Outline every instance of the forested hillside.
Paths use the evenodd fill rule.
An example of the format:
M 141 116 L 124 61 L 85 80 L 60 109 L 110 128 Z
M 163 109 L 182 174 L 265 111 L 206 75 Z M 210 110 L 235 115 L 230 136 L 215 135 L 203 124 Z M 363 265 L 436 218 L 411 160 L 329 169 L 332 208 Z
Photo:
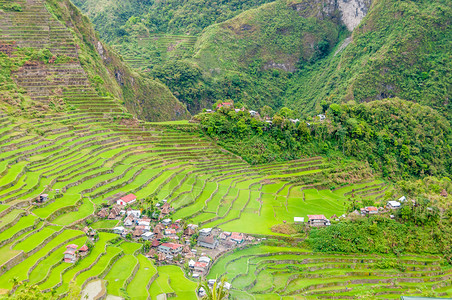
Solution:
M 187 104 L 192 114 L 219 99 L 231 99 L 245 103 L 254 108 L 267 104 L 276 109 L 287 106 L 305 114 L 320 113 L 322 101 L 338 103 L 349 100 L 366 101 L 382 99 L 395 96 L 433 107 L 447 114 L 452 83 L 450 48 L 452 15 L 450 1 L 408 1 L 378 0 L 365 4 L 367 15 L 351 34 L 340 19 L 347 13 L 328 2 L 298 0 L 294 1 L 280 0 L 265 4 L 256 0 L 240 6 L 234 1 L 217 2 L 204 5 L 192 0 L 188 1 L 160 2 L 127 2 L 120 4 L 105 2 L 76 1 L 93 19 L 102 36 L 118 45 L 117 49 L 139 69 L 148 71 L 149 76 L 159 79 L 170 87 L 177 98 Z M 112 26 L 105 25 L 119 17 L 123 18 Z M 190 34 L 187 38 L 173 34 Z
M 272 0 L 250 0 L 246 1 L 234 0 L 211 1 L 191 0 L 187 1 L 179 0 L 156 1 L 144 0 L 127 0 L 121 1 L 107 0 L 103 1 L 89 0 L 74 0 L 73 2 L 85 12 L 95 24 L 102 37 L 110 41 L 122 36 L 130 34 L 131 25 L 137 24 L 146 32 L 195 35 L 200 33 L 203 29 L 211 24 L 227 20 L 241 12 L 271 1 Z
M 261 116 L 272 117 L 272 124 L 255 119 L 246 111 L 237 113 L 231 108 L 222 108 L 215 113 L 207 113 L 196 116 L 204 131 L 224 147 L 241 156 L 251 163 L 260 163 L 269 161 L 294 159 L 307 155 L 345 156 L 368 162 L 371 167 L 385 177 L 396 179 L 404 177 L 432 175 L 441 176 L 451 176 L 452 172 L 450 123 L 440 113 L 429 107 L 395 98 L 361 104 L 351 103 L 339 105 L 333 103 L 327 110 L 327 118 L 322 121 L 318 119 L 301 121 L 292 119 L 297 114 L 285 107 L 274 115 L 267 113 L 265 108 L 261 108 Z
M 452 91 L 452 77 L 451 48 L 452 32 L 451 28 L 452 6 L 450 0 L 430 1 L 404 1 L 378 0 L 373 2 L 372 8 L 351 36 L 351 43 L 340 53 L 332 53 L 328 58 L 302 68 L 297 73 L 284 96 L 287 102 L 295 108 L 302 108 L 305 112 L 318 108 L 321 101 L 344 102 L 352 99 L 360 102 L 386 98 L 398 97 L 433 107 L 451 118 L 449 101 Z

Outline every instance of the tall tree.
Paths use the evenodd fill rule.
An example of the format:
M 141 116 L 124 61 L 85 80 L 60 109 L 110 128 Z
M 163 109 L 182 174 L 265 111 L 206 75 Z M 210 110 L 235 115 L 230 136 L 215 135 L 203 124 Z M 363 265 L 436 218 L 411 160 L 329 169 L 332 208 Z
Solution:
M 227 279 L 224 275 L 219 280 L 217 279 L 214 284 L 212 288 L 210 288 L 210 287 L 207 280 L 203 279 L 198 285 L 198 289 L 202 287 L 205 291 L 206 295 L 201 298 L 201 299 L 206 300 L 221 300 L 228 299 L 229 295 L 229 294 L 228 290 L 224 287 Z

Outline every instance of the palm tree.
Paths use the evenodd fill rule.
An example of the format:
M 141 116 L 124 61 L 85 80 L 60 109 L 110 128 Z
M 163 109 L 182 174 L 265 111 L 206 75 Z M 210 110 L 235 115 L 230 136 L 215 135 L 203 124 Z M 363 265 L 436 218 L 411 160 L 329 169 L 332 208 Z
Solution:
M 20 282 L 17 277 L 14 277 L 10 279 L 10 281 L 13 285 L 13 286 L 12 290 L 13 289 L 20 284 Z
M 224 287 L 225 284 L 227 279 L 225 276 L 222 276 L 219 281 L 218 278 L 211 289 L 210 287 L 207 280 L 203 279 L 198 285 L 198 289 L 202 287 L 205 291 L 206 295 L 201 299 L 206 300 L 221 300 L 228 299 L 229 295 L 229 291 L 225 288 Z

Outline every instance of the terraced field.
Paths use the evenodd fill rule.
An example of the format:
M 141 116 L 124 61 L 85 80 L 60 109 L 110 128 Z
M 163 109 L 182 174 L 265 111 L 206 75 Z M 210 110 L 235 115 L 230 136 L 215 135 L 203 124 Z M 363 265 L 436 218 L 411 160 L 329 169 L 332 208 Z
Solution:
M 403 256 L 398 258 L 389 256 L 351 255 L 317 254 L 305 249 L 273 246 L 259 245 L 224 255 L 213 267 L 208 278 L 213 278 L 225 274 L 236 290 L 232 292 L 233 297 L 239 299 L 291 299 L 299 297 L 304 297 L 308 299 L 354 299 L 368 296 L 374 299 L 399 299 L 402 294 L 414 294 L 422 295 L 425 291 L 434 290 L 442 296 L 451 295 L 451 279 L 452 269 L 441 265 L 439 257 L 419 256 Z M 383 268 L 385 261 L 396 262 L 397 268 Z
M 93 279 L 105 279 L 108 294 L 121 297 L 127 295 L 133 299 L 154 299 L 163 292 L 184 299 L 195 299 L 196 283 L 185 278 L 182 270 L 175 266 L 157 266 L 144 256 L 141 243 L 115 242 L 116 235 L 107 231 L 116 225 L 117 221 L 97 220 L 91 227 L 100 230 L 99 237 L 90 253 L 76 264 L 63 263 L 62 258 L 68 244 L 84 245 L 87 238 L 81 230 L 86 220 L 95 218 L 94 213 L 100 205 L 127 193 L 135 193 L 140 203 L 152 196 L 166 200 L 176 209 L 172 219 L 181 218 L 204 227 L 218 227 L 224 230 L 272 236 L 271 226 L 311 214 L 342 215 L 350 196 L 381 201 L 389 187 L 383 182 L 373 179 L 332 189 L 327 177 L 314 184 L 301 184 L 305 178 L 337 171 L 323 157 L 311 157 L 289 162 L 251 166 L 239 158 L 221 149 L 200 134 L 195 125 L 184 122 L 148 123 L 135 120 L 116 99 L 99 95 L 91 85 L 79 61 L 71 32 L 48 12 L 41 0 L 20 1 L 23 12 L 7 12 L 0 19 L 0 42 L 16 41 L 18 45 L 39 49 L 46 46 L 51 50 L 75 58 L 71 63 L 45 65 L 27 64 L 14 74 L 15 81 L 34 100 L 48 103 L 56 88 L 71 110 L 59 113 L 48 111 L 42 118 L 24 119 L 11 116 L 0 101 L 0 296 L 15 290 L 14 279 L 36 285 L 44 291 L 63 297 L 76 287 L 83 288 Z M 349 297 L 359 292 L 359 284 L 377 286 L 386 297 L 397 288 L 415 287 L 415 283 L 402 280 L 415 278 L 421 281 L 430 276 L 423 284 L 440 290 L 439 282 L 451 273 L 439 266 L 436 258 L 401 258 L 408 271 L 396 282 L 388 281 L 390 275 L 398 274 L 396 270 L 376 270 L 371 257 L 362 257 L 361 262 L 349 257 L 322 256 L 298 249 L 274 248 L 259 246 L 224 256 L 213 268 L 211 276 L 226 272 L 234 287 L 233 294 L 238 298 L 276 298 L 303 293 L 325 297 L 337 290 L 339 295 Z M 49 194 L 49 201 L 40 205 L 34 203 L 41 193 Z M 188 45 L 194 41 L 188 37 L 176 37 Z M 169 47 L 169 42 L 160 37 L 162 46 Z M 350 290 L 343 290 L 345 281 Z M 319 264 L 323 258 L 328 264 Z M 318 284 L 324 280 L 330 285 Z
M 138 37 L 126 44 L 113 46 L 123 56 L 125 61 L 133 68 L 146 71 L 148 69 L 154 64 L 176 57 L 180 57 L 183 55 L 189 55 L 193 50 L 194 44 L 196 43 L 197 37 L 195 36 L 181 35 L 157 34 L 153 34 L 148 37 Z

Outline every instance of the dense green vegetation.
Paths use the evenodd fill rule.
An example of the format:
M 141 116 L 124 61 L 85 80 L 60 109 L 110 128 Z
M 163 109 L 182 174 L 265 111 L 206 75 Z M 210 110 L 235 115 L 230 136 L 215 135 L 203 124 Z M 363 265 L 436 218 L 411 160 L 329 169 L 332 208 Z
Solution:
M 450 123 L 436 111 L 428 107 L 398 99 L 391 99 L 360 104 L 351 103 L 339 105 L 333 103 L 326 111 L 327 119 L 323 121 L 304 120 L 292 123 L 289 118 L 295 118 L 296 113 L 286 108 L 281 109 L 273 118 L 273 124 L 251 117 L 247 111 L 237 113 L 231 109 L 221 108 L 218 112 L 209 114 L 205 113 L 196 117 L 205 132 L 223 146 L 253 163 L 292 159 L 317 154 L 352 156 L 360 160 L 365 160 L 377 171 L 381 172 L 383 176 L 393 178 L 429 175 L 451 176 Z M 265 115 L 265 108 L 260 111 Z
M 170 3 L 150 2 L 149 14 L 141 17 L 143 2 L 121 4 L 85 1 L 76 3 L 92 18 L 103 36 L 120 51 L 131 64 L 149 72 L 149 76 L 159 79 L 168 85 L 177 98 L 187 104 L 191 112 L 197 112 L 215 99 L 229 98 L 243 101 L 251 105 L 261 105 L 268 103 L 275 107 L 280 107 L 282 103 L 280 97 L 286 88 L 292 71 L 301 63 L 315 61 L 327 55 L 337 42 L 344 29 L 329 19 L 321 21 L 315 18 L 302 18 L 286 1 L 277 1 L 243 13 L 237 17 L 229 19 L 241 11 L 265 3 L 260 1 L 241 3 L 230 1 L 209 4 L 192 1 Z M 191 44 L 186 44 L 183 35 L 178 36 L 173 34 L 197 34 L 209 24 L 226 21 L 206 28 L 195 47 Z M 115 22 L 114 26 L 109 23 L 126 16 L 130 19 Z M 273 64 L 278 64 L 277 70 L 265 71 L 272 68 Z M 198 22 L 198 17 L 209 21 Z
M 133 33 L 138 32 L 143 35 L 151 33 L 189 34 L 191 35 L 200 33 L 204 28 L 214 23 L 221 22 L 227 20 L 241 12 L 260 5 L 267 2 L 272 2 L 269 0 L 261 0 L 241 1 L 237 0 L 219 1 L 206 1 L 194 0 L 184 1 L 180 0 L 158 1 L 152 1 L 128 0 L 119 2 L 115 1 L 73 0 L 73 2 L 88 14 L 103 38 L 110 41 L 125 36 L 133 35 Z
M 345 221 L 329 226 L 328 228 L 312 230 L 309 236 L 309 242 L 315 251 L 326 252 L 357 253 L 392 253 L 396 254 L 409 253 L 415 253 L 444 254 L 450 261 L 452 253 L 451 245 L 452 241 L 451 223 L 450 216 L 443 221 L 439 221 L 439 216 L 437 211 L 430 212 L 427 207 L 419 208 L 417 207 L 412 209 L 418 211 L 415 216 L 405 216 L 407 223 L 400 223 L 396 221 L 380 217 L 362 218 L 352 221 Z M 404 209 L 399 210 L 400 218 L 403 218 L 404 210 Z
M 349 100 L 366 101 L 397 96 L 409 100 L 433 107 L 451 118 L 449 100 L 452 86 L 450 42 L 452 38 L 451 22 L 452 8 L 449 0 L 431 1 L 404 1 L 378 0 L 373 3 L 372 8 L 352 35 L 352 42 L 338 55 L 331 54 L 328 58 L 299 70 L 288 88 L 285 98 L 293 107 L 302 107 L 304 111 L 318 110 L 322 100 L 340 102 Z
M 293 7 L 309 5 L 302 0 L 292 1 L 279 0 L 268 4 L 254 2 L 249 6 L 257 8 L 246 10 L 235 17 L 227 12 L 249 8 L 227 9 L 223 6 L 237 7 L 234 0 L 216 4 L 225 15 L 217 14 L 215 4 L 203 6 L 193 1 L 181 3 L 154 2 L 130 4 L 135 9 L 126 9 L 119 26 L 109 26 L 108 20 L 118 18 L 121 5 L 103 2 L 94 5 L 89 1 L 79 4 L 94 18 L 99 17 L 98 28 L 105 37 L 125 35 L 111 43 L 120 45 L 119 49 L 125 56 L 140 57 L 146 70 L 151 70 L 150 76 L 159 78 L 194 112 L 218 99 L 231 99 L 244 102 L 255 108 L 267 104 L 276 109 L 286 106 L 308 113 L 321 112 L 321 102 L 325 100 L 337 103 L 350 100 L 367 101 L 397 96 L 433 107 L 448 115 L 448 96 L 451 92 L 451 64 L 450 49 L 452 12 L 448 0 L 434 1 L 408 1 L 378 0 L 374 2 L 368 14 L 352 34 L 344 50 L 340 46 L 349 33 L 340 25 L 336 14 L 327 15 L 320 13 L 316 3 L 310 3 L 310 10 L 296 11 Z M 156 43 L 150 42 L 140 46 L 139 37 L 149 37 L 155 32 L 166 34 L 199 34 L 197 27 L 203 29 L 195 46 L 184 46 L 173 52 L 183 39 L 173 36 L 171 47 L 155 49 Z M 178 79 L 201 69 L 203 76 L 189 77 L 189 87 Z M 148 5 L 149 13 L 146 17 L 138 13 L 140 5 Z M 175 60 L 187 60 L 191 62 L 179 64 L 175 70 Z M 198 22 L 199 18 L 209 19 L 213 25 L 205 27 L 210 22 Z M 171 70 L 163 77 L 160 70 Z M 163 59 L 168 52 L 171 60 Z M 192 12 L 187 13 L 188 6 Z M 200 7 L 208 11 L 200 11 Z

